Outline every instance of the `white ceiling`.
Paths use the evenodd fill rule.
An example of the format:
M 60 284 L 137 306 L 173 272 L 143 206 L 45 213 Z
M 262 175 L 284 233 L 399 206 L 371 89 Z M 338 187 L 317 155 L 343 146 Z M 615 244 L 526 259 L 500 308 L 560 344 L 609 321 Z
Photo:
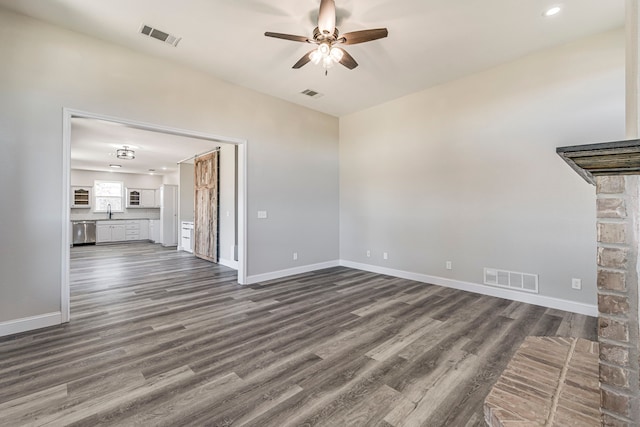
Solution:
M 118 123 L 93 119 L 79 118 L 72 118 L 71 129 L 71 168 L 87 170 L 163 175 L 173 173 L 178 170 L 177 162 L 202 153 L 209 151 L 223 144 L 214 141 L 198 139 L 139 129 Z M 116 159 L 116 150 L 121 148 L 125 145 L 135 151 L 135 159 L 131 160 Z M 109 164 L 119 164 L 121 168 L 112 168 Z
M 0 0 L 0 6 L 145 53 L 177 61 L 208 72 L 221 79 L 336 116 L 348 114 L 401 96 L 492 67 L 535 51 L 622 26 L 624 22 L 624 0 L 336 0 L 340 33 L 371 28 L 388 27 L 388 38 L 346 48 L 361 65 L 352 71 L 340 66 L 331 69 L 326 77 L 321 67 L 309 64 L 297 71 L 290 68 L 300 57 L 311 49 L 311 45 L 264 37 L 264 32 L 269 31 L 312 36 L 320 0 L 104 0 Z M 143 23 L 183 38 L 176 48 L 137 34 Z M 555 3 L 564 6 L 560 14 L 550 18 L 541 16 L 544 10 Z M 298 93 L 305 89 L 312 89 L 324 94 L 319 98 L 309 98 Z

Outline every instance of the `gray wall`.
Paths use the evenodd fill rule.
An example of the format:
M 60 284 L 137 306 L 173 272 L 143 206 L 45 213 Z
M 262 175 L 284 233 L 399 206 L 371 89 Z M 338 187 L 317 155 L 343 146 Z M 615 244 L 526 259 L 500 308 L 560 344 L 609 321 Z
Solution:
M 236 211 L 237 207 L 236 202 L 235 188 L 236 172 L 236 151 L 235 146 L 226 144 L 220 144 L 220 195 L 219 206 L 220 210 L 219 215 L 219 257 L 228 261 L 236 261 L 235 253 L 236 231 Z
M 111 116 L 248 140 L 247 160 L 248 210 L 248 274 L 252 275 L 338 259 L 338 122 L 336 118 L 221 81 L 201 72 L 62 29 L 0 9 L 0 37 L 11 42 L 0 45 L 0 142 L 4 154 L 0 159 L 0 205 L 0 237 L 4 243 L 0 263 L 0 322 L 60 311 L 62 233 L 67 231 L 62 219 L 67 201 L 63 199 L 62 107 Z M 269 210 L 269 220 L 257 220 L 255 212 L 260 209 Z M 296 263 L 291 256 L 293 249 L 302 254 Z
M 194 221 L 194 163 L 181 163 L 179 166 L 179 175 L 180 179 L 179 186 L 179 221 Z
M 534 54 L 498 67 L 381 105 L 340 119 L 340 259 L 403 271 L 478 284 L 483 282 L 483 266 L 539 275 L 541 295 L 595 305 L 596 283 L 595 191 L 555 154 L 555 147 L 624 139 L 624 32 L 616 31 Z M 583 291 L 571 290 L 571 277 L 583 279 Z M 452 261 L 453 270 L 445 270 L 445 261 Z M 390 259 L 382 260 L 382 252 L 387 251 Z

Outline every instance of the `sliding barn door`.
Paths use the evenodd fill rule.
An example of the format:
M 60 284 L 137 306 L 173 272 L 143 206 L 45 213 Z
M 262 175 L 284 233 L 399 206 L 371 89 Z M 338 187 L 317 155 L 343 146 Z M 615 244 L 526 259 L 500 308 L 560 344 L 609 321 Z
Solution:
M 219 152 L 215 151 L 195 158 L 195 195 L 194 254 L 198 257 L 214 262 L 218 262 L 218 220 L 219 178 Z

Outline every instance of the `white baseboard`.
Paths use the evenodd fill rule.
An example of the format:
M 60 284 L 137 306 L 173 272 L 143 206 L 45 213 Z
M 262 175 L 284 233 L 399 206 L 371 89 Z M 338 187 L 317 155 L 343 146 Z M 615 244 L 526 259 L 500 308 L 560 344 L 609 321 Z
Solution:
M 340 266 L 340 260 L 335 260 L 326 262 L 308 265 L 277 271 L 261 274 L 246 277 L 246 284 L 252 284 L 260 282 L 282 278 L 298 274 L 302 274 L 318 270 Z
M 221 258 L 218 259 L 218 264 L 231 268 L 235 270 L 238 270 L 238 261 L 230 260 L 228 260 Z
M 62 323 L 62 317 L 61 312 L 56 312 L 23 318 L 2 322 L 0 324 L 0 337 L 42 328 L 57 325 Z
M 596 305 L 587 304 L 551 297 L 508 290 L 470 282 L 465 282 L 439 277 L 393 269 L 366 264 L 343 260 L 340 260 L 340 265 L 347 267 L 391 276 L 465 291 L 517 301 L 540 306 L 596 317 L 598 316 L 598 309 Z

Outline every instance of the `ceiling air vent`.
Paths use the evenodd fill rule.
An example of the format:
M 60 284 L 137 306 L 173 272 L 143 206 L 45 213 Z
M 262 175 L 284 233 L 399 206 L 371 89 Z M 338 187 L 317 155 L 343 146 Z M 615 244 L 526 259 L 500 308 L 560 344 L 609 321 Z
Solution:
M 144 35 L 151 37 L 173 46 L 176 47 L 180 41 L 181 38 L 159 30 L 149 26 L 143 24 L 141 27 L 139 32 Z
M 301 94 L 314 98 L 318 98 L 323 96 L 322 94 L 316 91 L 310 89 L 306 89 L 301 92 Z

